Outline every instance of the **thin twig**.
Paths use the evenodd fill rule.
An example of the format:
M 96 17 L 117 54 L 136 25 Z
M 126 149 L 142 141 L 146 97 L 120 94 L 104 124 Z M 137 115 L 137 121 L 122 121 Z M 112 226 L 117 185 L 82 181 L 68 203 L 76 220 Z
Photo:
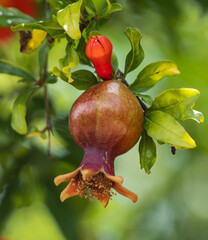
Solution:
M 50 109 L 48 95 L 48 88 L 47 83 L 44 87 L 44 99 L 45 103 L 46 121 L 46 126 L 43 131 L 43 132 L 47 131 L 48 133 L 48 158 L 52 157 L 51 156 L 51 130 L 52 130 L 51 126 L 50 113 Z M 48 54 L 46 54 L 45 58 L 45 62 L 43 75 L 39 82 L 39 85 L 42 86 L 46 82 L 47 78 L 48 60 Z M 45 19 L 47 19 L 47 13 L 50 7 L 48 2 L 46 0 L 45 3 Z
M 46 119 L 46 126 L 45 130 L 47 130 L 48 134 L 48 158 L 52 157 L 51 156 L 51 141 L 50 137 L 51 129 L 50 112 L 49 102 L 48 95 L 48 89 L 47 85 L 45 86 L 44 87 L 44 93 L 45 103 Z

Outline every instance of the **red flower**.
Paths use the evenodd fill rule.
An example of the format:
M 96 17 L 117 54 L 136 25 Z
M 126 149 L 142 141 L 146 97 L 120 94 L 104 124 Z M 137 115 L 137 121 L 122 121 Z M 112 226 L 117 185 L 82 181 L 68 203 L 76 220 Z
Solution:
M 111 63 L 112 45 L 109 39 L 104 36 L 98 35 L 96 36 L 92 36 L 88 41 L 86 47 L 86 52 L 85 50 L 86 55 L 93 64 L 98 75 L 101 79 L 106 80 L 111 80 L 113 71 Z

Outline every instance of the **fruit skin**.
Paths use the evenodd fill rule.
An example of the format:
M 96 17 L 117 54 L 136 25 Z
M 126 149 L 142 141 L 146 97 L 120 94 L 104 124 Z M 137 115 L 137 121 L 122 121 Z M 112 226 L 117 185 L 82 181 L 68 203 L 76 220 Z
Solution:
M 0 3 L 0 5 L 6 8 L 13 7 L 11 8 L 16 8 L 22 12 L 32 17 L 35 17 L 37 14 L 37 4 L 35 1 L 31 0 L 1 0 Z M 7 28 L 0 28 L 0 42 L 5 42 L 10 38 L 12 37 L 14 33 L 11 31 L 9 27 Z
M 106 80 L 112 80 L 112 75 L 113 71 L 111 63 L 111 59 L 112 51 L 113 48 L 111 43 L 109 39 L 104 36 L 98 35 L 97 36 L 93 36 L 88 40 L 85 51 L 86 55 L 93 64 L 98 75 L 101 79 Z
M 113 80 L 109 80 L 97 84 L 88 89 L 76 100 L 71 109 L 69 116 L 69 125 L 72 137 L 79 146 L 84 149 L 84 157 L 79 167 L 73 172 L 58 176 L 54 179 L 56 186 L 63 182 L 71 180 L 69 184 L 64 190 L 61 195 L 61 200 L 63 201 L 71 196 L 80 195 L 82 196 L 82 192 L 80 189 L 78 179 L 81 173 L 82 181 L 89 183 L 89 180 L 94 176 L 99 176 L 100 173 L 104 174 L 105 178 L 111 181 L 111 186 L 119 193 L 129 198 L 135 203 L 137 200 L 137 195 L 124 188 L 121 184 L 123 182 L 123 178 L 114 174 L 114 161 L 115 157 L 124 153 L 131 149 L 139 139 L 143 128 L 143 112 L 140 103 L 129 89 L 121 82 Z M 102 194 L 98 196 L 95 191 L 94 196 L 106 207 L 111 196 L 110 194 Z
M 87 90 L 76 100 L 71 109 L 69 117 L 69 123 L 70 131 L 74 140 L 81 148 L 86 149 L 91 148 L 89 149 L 98 148 L 107 151 L 114 157 L 122 154 L 126 152 L 134 146 L 140 137 L 142 129 L 143 117 L 143 112 L 139 102 L 129 89 L 122 83 L 118 81 L 112 80 L 96 84 Z

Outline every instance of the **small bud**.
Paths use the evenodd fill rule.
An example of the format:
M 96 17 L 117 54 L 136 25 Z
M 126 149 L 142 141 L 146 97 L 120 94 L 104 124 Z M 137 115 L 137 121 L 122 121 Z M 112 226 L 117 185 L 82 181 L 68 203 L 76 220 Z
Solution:
M 86 52 L 85 50 L 86 55 L 93 64 L 98 75 L 101 79 L 106 80 L 111 80 L 113 71 L 111 63 L 112 45 L 109 39 L 104 36 L 98 35 L 96 36 L 92 36 L 88 41 L 86 47 Z

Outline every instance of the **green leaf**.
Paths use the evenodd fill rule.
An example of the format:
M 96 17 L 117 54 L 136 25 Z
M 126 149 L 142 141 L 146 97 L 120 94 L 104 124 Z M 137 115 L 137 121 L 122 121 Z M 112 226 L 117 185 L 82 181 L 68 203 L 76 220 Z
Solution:
M 117 56 L 113 51 L 111 57 L 111 62 L 113 70 L 113 77 L 115 77 L 115 75 L 118 70 L 118 60 Z
M 87 42 L 88 41 L 90 32 L 93 30 L 96 25 L 96 21 L 95 20 L 91 20 L 93 21 L 90 21 L 87 27 L 83 29 L 85 30 L 82 31 L 82 35 L 85 40 L 86 44 Z
M 199 123 L 205 122 L 204 121 L 204 117 L 202 113 L 198 111 L 191 109 L 189 109 L 183 116 L 183 118 L 181 120 L 183 121 L 189 119 L 191 119 L 197 121 Z
M 96 78 L 94 74 L 91 72 L 87 70 L 80 70 L 73 72 L 71 75 L 71 76 L 74 81 L 70 84 L 72 85 L 76 88 L 80 90 L 85 90 L 97 83 L 98 83 Z
M 144 130 L 142 136 L 142 137 L 140 141 L 139 147 L 140 161 L 141 169 L 143 169 L 144 167 L 145 172 L 149 174 L 152 172 L 150 170 L 154 164 L 156 160 L 156 146 L 152 138 L 148 136 L 146 132 Z
M 16 99 L 13 106 L 11 124 L 13 129 L 20 134 L 24 135 L 25 134 L 27 133 L 27 124 L 25 119 L 26 113 L 26 102 L 28 98 L 37 88 L 32 88 L 34 89 L 29 89 L 26 91 Z
M 122 10 L 122 6 L 120 4 L 116 3 L 111 3 L 110 0 L 106 0 L 107 6 L 99 15 L 99 19 L 103 18 L 108 19 L 113 12 L 121 11 Z
M 83 15 L 85 21 L 90 21 L 95 17 L 97 13 L 95 12 L 97 12 L 95 6 L 93 2 L 93 0 L 83 0 L 83 2 L 81 8 L 81 12 Z
M 81 37 L 81 33 L 79 25 L 80 17 L 80 10 L 82 2 L 82 0 L 80 0 L 75 3 L 71 4 L 68 5 L 68 6 L 61 10 L 57 12 L 57 20 L 59 23 L 64 29 L 69 36 L 73 39 L 80 39 Z
M 87 57 L 85 53 L 86 46 L 86 42 L 83 36 L 82 36 L 80 40 L 79 41 L 78 47 L 77 48 L 77 52 L 79 56 L 80 61 L 82 64 L 86 64 L 87 65 L 92 66 L 91 62 L 90 61 Z
M 138 75 L 136 79 L 129 87 L 131 90 L 135 90 L 139 92 L 145 91 L 152 87 L 165 77 L 170 76 L 175 76 L 179 74 L 181 72 L 179 72 L 175 63 L 171 61 L 166 60 L 164 61 L 160 61 L 152 63 L 146 66 Z
M 58 77 L 61 77 L 61 73 L 60 69 L 56 66 L 54 66 L 52 71 L 52 75 L 53 74 Z
M 168 113 L 178 120 L 181 120 L 188 109 L 193 108 L 194 105 L 199 96 L 200 92 L 198 90 L 189 88 L 183 88 L 179 89 L 169 89 L 156 96 L 154 101 L 153 102 L 151 108 L 148 109 L 148 111 L 152 111 L 159 110 Z
M 55 73 L 53 74 L 59 77 L 63 80 L 66 81 L 66 78 L 69 80 L 67 80 L 70 84 L 73 80 L 71 77 L 71 71 L 70 73 L 71 68 L 75 68 L 79 63 L 79 57 L 77 52 L 74 47 L 74 44 L 70 43 L 68 43 L 65 52 L 66 50 L 66 55 L 61 59 L 59 61 L 60 69 L 61 67 L 60 73 L 58 73 L 56 68 L 54 68 L 53 72 Z M 57 72 L 58 74 L 58 75 L 56 74 Z
M 65 8 L 65 3 L 64 5 L 63 1 L 58 1 L 60 0 L 56 1 L 58 0 L 47 0 L 47 1 L 50 5 L 52 8 L 57 9 L 58 9 L 58 10 L 63 8 L 64 6 Z
M 62 68 L 66 67 L 66 66 L 70 68 L 74 68 L 78 65 L 79 61 L 79 57 L 75 49 L 74 44 L 68 43 L 65 51 L 66 53 L 67 54 L 63 58 L 59 60 L 59 63 L 61 67 Z
M 46 82 L 48 84 L 53 84 L 57 82 L 57 77 L 49 73 L 47 77 Z
M 42 30 L 48 33 L 51 37 L 56 38 L 63 37 L 64 35 L 64 31 L 62 27 L 58 24 L 58 22 L 50 20 L 51 21 L 42 21 L 31 23 L 24 24 L 20 24 L 15 26 L 13 26 L 10 28 L 14 31 L 21 31 L 19 30 L 26 31 L 34 31 L 32 30 L 36 29 Z
M 0 60 L 0 73 L 8 74 L 11 75 L 20 77 L 28 81 L 35 81 L 35 79 L 30 74 L 23 70 L 10 64 Z
M 135 95 L 141 98 L 143 101 L 151 106 L 153 101 L 151 97 L 152 96 L 146 95 L 144 95 L 137 92 L 136 91 L 132 91 L 134 94 Z
M 185 149 L 197 147 L 194 141 L 180 124 L 170 115 L 164 112 L 160 111 L 153 111 L 155 112 L 151 112 L 146 115 L 144 125 L 144 129 L 146 130 L 148 135 L 154 139 L 168 144 L 172 144 L 174 146 L 179 149 Z
M 84 12 L 84 8 L 89 8 L 91 11 L 96 12 L 96 9 L 94 4 L 92 0 L 83 0 L 82 9 Z
M 95 31 L 91 31 L 88 36 L 88 38 L 92 37 L 93 36 L 102 35 L 102 33 L 98 31 L 94 30 Z
M 26 23 L 33 22 L 34 20 L 33 18 L 25 14 L 24 14 L 15 8 L 5 8 L 1 6 L 0 7 L 0 27 L 8 27 L 14 24 Z
M 38 75 L 42 76 L 43 75 L 46 62 L 46 58 L 50 49 L 51 49 L 51 46 L 47 43 L 49 42 L 44 42 L 40 48 L 38 55 L 38 59 L 39 63 L 40 71 L 39 70 L 40 74 Z
M 130 72 L 137 68 L 141 63 L 142 62 L 144 57 L 144 53 L 140 43 L 142 37 L 141 34 L 137 28 L 128 27 L 127 29 L 126 27 L 125 33 L 129 40 L 131 44 L 131 49 L 126 58 L 125 65 L 124 77 Z

